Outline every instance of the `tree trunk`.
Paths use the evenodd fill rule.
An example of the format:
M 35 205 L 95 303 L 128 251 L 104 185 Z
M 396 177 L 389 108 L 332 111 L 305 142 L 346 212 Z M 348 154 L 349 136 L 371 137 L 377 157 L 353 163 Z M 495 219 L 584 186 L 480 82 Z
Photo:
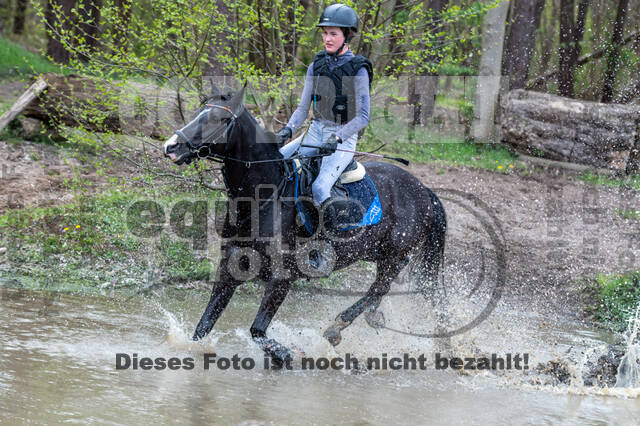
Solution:
M 605 74 L 605 79 L 602 94 L 602 103 L 608 103 L 612 101 L 619 61 L 620 47 L 621 49 L 625 22 L 629 1 L 630 0 L 619 0 L 615 24 L 611 43 L 608 50 L 607 61 L 607 66 Z
M 205 67 L 204 74 L 207 77 L 216 77 L 215 80 L 217 80 L 225 74 L 223 62 L 217 59 L 216 55 L 221 52 L 224 52 L 224 47 L 230 47 L 227 35 L 229 34 L 224 31 L 216 31 L 208 52 L 208 62 Z M 218 12 L 217 17 L 212 19 L 218 19 L 223 22 L 227 23 L 226 27 L 230 27 L 233 20 L 232 14 L 223 0 L 216 0 L 216 7 Z
M 98 43 L 97 37 L 98 37 L 100 21 L 100 9 L 102 6 L 102 0 L 81 0 L 85 7 L 79 10 L 79 17 L 80 21 L 78 24 L 78 28 L 81 33 L 79 36 L 84 38 L 90 54 L 96 47 Z M 84 54 L 80 56 L 82 61 L 86 62 L 90 59 Z
M 115 47 L 122 49 L 127 50 L 127 45 L 126 41 L 129 23 L 130 22 L 131 12 L 132 0 L 116 0 L 116 6 L 118 11 L 119 21 L 119 28 L 114 30 L 115 34 Z
M 560 46 L 558 51 L 559 61 L 558 84 L 559 95 L 570 97 L 574 97 L 574 74 L 576 63 L 580 53 L 580 43 L 583 37 L 587 13 L 590 0 L 583 0 L 579 3 L 577 20 L 574 23 L 574 0 L 561 0 L 560 9 Z
M 284 41 L 285 63 L 286 67 L 291 68 L 295 67 L 295 59 L 297 55 L 297 51 L 299 43 L 300 34 L 297 34 L 296 30 L 293 29 L 296 23 L 295 20 L 295 5 L 291 5 L 287 10 L 287 15 L 288 21 L 290 25 L 288 31 L 285 32 L 284 37 Z
M 495 115 L 500 87 L 501 68 L 505 25 L 506 18 L 510 2 L 502 1 L 499 6 L 488 11 L 484 19 L 482 38 L 482 54 L 480 61 L 472 133 L 473 138 L 479 141 L 494 140 Z
M 48 0 L 45 14 L 45 18 L 47 29 L 47 55 L 51 57 L 54 62 L 61 63 L 67 63 L 70 57 L 70 53 L 60 41 L 61 36 L 60 31 L 68 32 L 71 28 L 71 23 L 69 22 L 71 9 L 75 6 L 75 0 Z M 57 16 L 53 6 L 60 6 L 60 12 L 61 16 Z
M 409 82 L 409 99 L 414 108 L 413 125 L 421 125 L 423 126 L 427 124 L 427 119 L 432 116 L 434 110 L 438 84 L 438 77 L 436 73 L 426 73 L 420 72 L 419 75 L 413 76 Z M 447 8 L 448 0 L 430 0 L 429 7 L 434 13 L 434 20 L 439 20 L 441 13 Z M 431 63 L 439 63 L 441 58 L 437 52 L 435 55 L 431 55 L 426 58 L 426 62 Z M 442 26 L 435 24 L 429 26 L 428 32 L 436 33 L 440 32 Z M 434 44 L 438 46 L 438 38 Z
M 544 10 L 541 16 L 541 22 L 542 30 L 540 34 L 540 65 L 539 74 L 545 73 L 549 69 L 549 65 L 551 60 L 553 47 L 553 37 L 555 25 L 555 21 L 559 8 L 559 0 L 550 0 L 550 11 Z M 543 82 L 536 81 L 535 90 L 543 90 L 544 88 Z
M 13 29 L 14 34 L 22 34 L 24 30 L 26 12 L 28 5 L 28 0 L 16 0 L 16 7 L 14 16 Z
M 509 29 L 505 39 L 505 50 L 503 58 L 503 75 L 508 76 L 507 89 L 524 88 L 529 72 L 529 68 L 531 60 L 535 47 L 535 42 L 537 29 L 540 22 L 540 16 L 544 7 L 545 0 L 515 0 L 511 9 L 511 13 Z
M 387 59 L 384 64 L 380 65 L 380 70 L 384 72 L 384 75 L 393 75 L 398 64 L 402 61 L 402 55 L 399 55 L 399 52 L 402 48 L 398 42 L 399 38 L 391 32 L 389 35 L 389 39 L 387 51 Z M 391 12 L 392 14 L 392 23 L 396 23 L 398 14 L 406 7 L 404 0 L 396 0 Z
M 10 23 L 12 8 L 11 0 L 0 0 L 0 35 L 5 34 L 5 30 L 11 26 L 11 21 Z
M 637 124 L 640 119 L 640 106 L 609 104 L 575 100 L 544 93 L 520 90 L 513 90 L 501 102 L 501 119 L 502 141 L 518 151 L 528 155 L 543 156 L 549 159 L 624 170 L 630 151 L 633 147 Z

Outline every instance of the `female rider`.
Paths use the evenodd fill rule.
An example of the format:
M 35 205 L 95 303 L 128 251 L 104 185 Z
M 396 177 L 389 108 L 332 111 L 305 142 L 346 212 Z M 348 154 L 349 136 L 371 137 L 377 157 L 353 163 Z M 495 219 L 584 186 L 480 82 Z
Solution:
M 282 147 L 280 151 L 286 159 L 297 153 L 310 156 L 319 152 L 330 155 L 323 157 L 319 173 L 312 186 L 314 203 L 324 208 L 330 202 L 330 190 L 340 175 L 353 158 L 353 152 L 336 151 L 337 147 L 349 151 L 355 151 L 359 131 L 365 128 L 369 120 L 370 97 L 369 92 L 372 75 L 372 66 L 369 60 L 359 55 L 355 57 L 347 45 L 358 29 L 358 18 L 356 12 L 350 7 L 340 4 L 334 4 L 324 10 L 317 26 L 322 28 L 322 34 L 325 50 L 318 53 L 308 68 L 300 103 L 288 122 L 277 134 L 281 142 L 287 141 L 305 120 L 312 103 L 314 107 L 314 118 L 304 137 Z M 302 143 L 319 147 L 315 148 L 299 147 Z

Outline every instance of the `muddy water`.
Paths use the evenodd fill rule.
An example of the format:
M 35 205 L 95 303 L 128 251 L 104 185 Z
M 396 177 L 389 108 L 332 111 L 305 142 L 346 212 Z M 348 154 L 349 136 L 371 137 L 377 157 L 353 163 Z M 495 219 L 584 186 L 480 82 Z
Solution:
M 617 396 L 604 396 L 606 392 L 537 385 L 531 371 L 503 371 L 464 375 L 448 370 L 435 370 L 432 359 L 443 343 L 452 354 L 529 352 L 531 365 L 571 351 L 583 351 L 606 344 L 611 337 L 568 322 L 555 324 L 531 311 L 518 315 L 498 309 L 480 327 L 445 343 L 403 335 L 386 330 L 373 330 L 360 320 L 344 333 L 344 341 L 335 351 L 320 336 L 339 306 L 349 302 L 327 296 L 290 294 L 270 333 L 284 343 L 297 346 L 309 357 L 336 357 L 350 353 L 360 357 L 409 353 L 414 356 L 424 353 L 429 362 L 425 370 L 380 371 L 357 374 L 340 371 L 305 371 L 295 362 L 291 371 L 263 370 L 262 354 L 251 344 L 247 330 L 257 308 L 260 295 L 237 295 L 207 341 L 193 346 L 188 340 L 208 295 L 201 293 L 160 293 L 151 298 L 124 299 L 105 296 L 66 295 L 0 288 L 0 423 L 59 423 L 69 421 L 120 424 L 137 424 L 154 422 L 195 424 L 214 423 L 233 424 L 248 421 L 270 423 L 424 424 L 428 423 L 451 424 L 640 424 L 640 402 L 634 389 L 625 389 Z M 136 354 L 140 357 L 192 358 L 196 364 L 192 370 L 116 370 L 116 353 Z M 253 370 L 204 370 L 202 359 L 206 352 L 215 352 L 220 356 L 252 357 L 258 363 Z M 500 330 L 491 318 L 500 318 Z

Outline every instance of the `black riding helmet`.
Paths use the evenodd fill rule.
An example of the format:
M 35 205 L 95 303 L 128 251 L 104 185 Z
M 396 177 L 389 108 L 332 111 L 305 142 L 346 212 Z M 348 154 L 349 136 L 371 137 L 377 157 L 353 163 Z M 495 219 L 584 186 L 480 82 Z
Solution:
M 341 4 L 334 4 L 327 7 L 322 14 L 317 25 L 319 27 L 341 27 L 345 33 L 345 42 L 348 42 L 351 38 L 351 34 L 348 33 L 351 29 L 354 33 L 358 31 L 358 17 L 356 12 L 351 7 Z

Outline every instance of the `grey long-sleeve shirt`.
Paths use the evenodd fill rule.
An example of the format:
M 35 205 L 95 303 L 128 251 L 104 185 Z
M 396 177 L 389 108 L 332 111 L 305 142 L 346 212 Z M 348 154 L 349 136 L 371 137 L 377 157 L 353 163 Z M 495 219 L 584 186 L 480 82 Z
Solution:
M 369 119 L 370 102 L 369 85 L 369 77 L 366 69 L 362 67 L 358 71 L 355 77 L 355 91 L 356 97 L 355 101 L 356 113 L 353 119 L 344 124 L 336 134 L 339 138 L 345 140 L 367 126 Z M 308 68 L 305 80 L 305 85 L 301 97 L 299 105 L 292 115 L 287 125 L 295 132 L 307 117 L 311 103 L 311 97 L 313 89 L 313 62 Z M 343 54 L 333 58 L 330 62 L 330 69 L 340 66 L 352 59 L 355 55 L 349 50 Z M 336 125 L 332 121 L 320 120 L 321 122 Z

